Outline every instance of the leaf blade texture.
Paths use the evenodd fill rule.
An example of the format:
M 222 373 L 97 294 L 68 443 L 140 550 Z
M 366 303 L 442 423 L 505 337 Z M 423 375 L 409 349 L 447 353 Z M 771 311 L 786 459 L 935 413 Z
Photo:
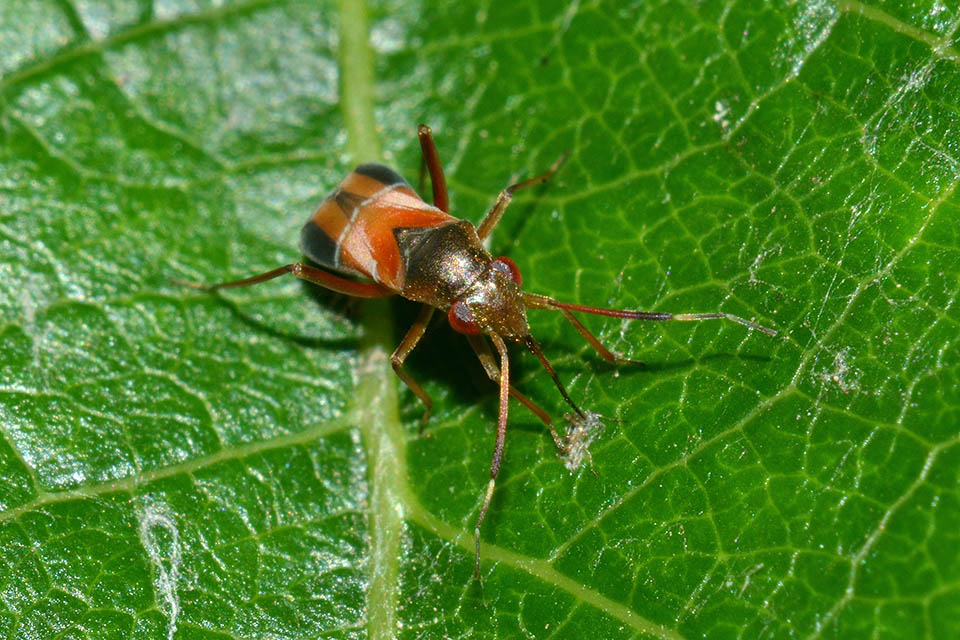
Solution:
M 13 638 L 604 637 L 949 637 L 957 634 L 958 431 L 960 404 L 956 301 L 960 285 L 957 13 L 946 6 L 899 3 L 539 3 L 63 2 L 0 6 L 0 353 L 0 635 Z M 175 284 L 238 278 L 296 260 L 298 227 L 357 160 L 378 156 L 415 184 L 420 162 L 415 130 L 421 120 L 433 126 L 457 215 L 477 222 L 502 187 L 572 154 L 554 181 L 518 196 L 491 240 L 491 250 L 517 261 L 527 289 L 577 303 L 678 312 L 726 311 L 778 329 L 775 341 L 734 323 L 631 323 L 589 316 L 583 320 L 609 347 L 647 366 L 610 368 L 555 313 L 531 311 L 531 327 L 577 401 L 606 419 L 588 464 L 571 474 L 535 417 L 513 404 L 504 467 L 484 532 L 482 582 L 472 582 L 472 527 L 489 469 L 497 395 L 464 341 L 438 322 L 408 362 L 437 404 L 426 431 L 416 430 L 422 407 L 391 373 L 387 357 L 417 310 L 402 302 L 359 304 L 285 279 L 213 296 Z M 566 409 L 548 378 L 518 348 L 513 356 L 515 383 L 559 420 Z

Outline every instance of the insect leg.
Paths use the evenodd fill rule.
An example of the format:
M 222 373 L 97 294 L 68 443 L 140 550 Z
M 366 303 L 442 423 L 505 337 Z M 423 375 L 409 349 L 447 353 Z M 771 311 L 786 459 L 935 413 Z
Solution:
M 449 213 L 449 202 L 444 173 L 433 138 L 431 128 L 421 123 L 418 127 L 418 136 L 420 141 L 423 161 L 421 167 L 426 166 L 430 174 L 433 193 L 433 205 L 444 212 Z
M 356 282 L 339 277 L 317 268 L 300 263 L 296 263 L 283 266 L 261 274 L 239 280 L 208 285 L 196 283 L 178 281 L 177 283 L 210 292 L 228 288 L 236 288 L 254 285 L 263 282 L 291 273 L 298 278 L 337 292 L 352 296 L 366 298 L 374 298 L 392 296 L 395 292 L 378 284 Z
M 507 207 L 510 203 L 515 192 L 527 188 L 546 182 L 555 174 L 566 159 L 568 154 L 564 153 L 547 172 L 535 177 L 510 185 L 500 193 L 493 206 L 477 228 L 477 234 L 480 240 L 484 240 L 495 228 Z
M 490 477 L 478 518 L 475 525 L 475 561 L 474 578 L 479 577 L 480 559 L 480 528 L 489 508 L 503 456 L 506 432 L 510 391 L 509 374 L 509 363 L 507 349 L 501 337 L 495 334 L 490 334 L 490 338 L 494 343 L 500 357 L 500 378 L 499 411 L 495 446 L 491 462 Z
M 403 363 L 416 346 L 423 335 L 433 314 L 434 307 L 423 305 L 416 319 L 391 357 L 391 363 L 396 374 L 424 404 L 426 408 L 422 418 L 420 428 L 421 432 L 426 424 L 432 409 L 432 400 L 429 395 L 415 379 L 403 369 Z
M 466 335 L 468 341 L 472 347 L 490 379 L 497 384 L 500 380 L 500 372 L 489 346 L 481 335 Z M 539 418 L 548 429 L 557 447 L 563 449 L 565 445 L 563 440 L 556 430 L 552 419 L 547 412 L 511 385 L 510 394 Z

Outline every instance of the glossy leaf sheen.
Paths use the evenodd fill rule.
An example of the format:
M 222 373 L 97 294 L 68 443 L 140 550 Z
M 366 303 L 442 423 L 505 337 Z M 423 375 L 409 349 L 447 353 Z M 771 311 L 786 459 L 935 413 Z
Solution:
M 366 5 L 375 80 L 370 91 L 354 91 L 357 60 L 343 53 L 339 7 L 328 3 L 40 0 L 0 6 L 0 638 L 344 638 L 953 637 L 960 635 L 960 371 L 958 345 L 960 125 L 959 14 L 945 3 L 685 2 L 392 2 Z M 439 321 L 408 364 L 437 402 L 425 433 L 416 431 L 422 407 L 390 374 L 386 356 L 416 312 L 409 304 L 362 303 L 360 315 L 342 299 L 285 279 L 212 297 L 174 283 L 239 278 L 295 260 L 297 231 L 313 207 L 355 164 L 346 149 L 360 134 L 344 110 L 346 94 L 374 113 L 384 160 L 415 183 L 419 164 L 416 123 L 433 126 L 456 214 L 477 221 L 508 181 L 544 170 L 568 149 L 572 154 L 554 182 L 518 196 L 494 235 L 492 250 L 517 262 L 527 289 L 573 302 L 676 312 L 726 311 L 780 330 L 775 340 L 731 323 L 657 325 L 584 318 L 608 346 L 649 366 L 620 370 L 606 365 L 556 313 L 532 311 L 531 327 L 578 402 L 608 419 L 592 448 L 594 468 L 569 473 L 540 424 L 519 405 L 512 407 L 506 462 L 484 530 L 483 584 L 471 582 L 473 523 L 487 477 L 497 396 L 463 339 Z M 559 419 L 567 408 L 531 357 L 514 350 L 516 384 Z

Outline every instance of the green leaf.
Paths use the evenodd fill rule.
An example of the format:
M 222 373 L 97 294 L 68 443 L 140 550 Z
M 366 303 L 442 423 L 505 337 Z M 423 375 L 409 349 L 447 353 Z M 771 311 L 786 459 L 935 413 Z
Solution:
M 960 634 L 960 371 L 958 342 L 960 129 L 959 14 L 946 4 L 881 2 L 615 2 L 367 3 L 39 0 L 0 7 L 0 638 L 317 638 L 955 637 Z M 463 340 L 438 321 L 407 364 L 435 400 L 434 415 L 420 434 L 421 405 L 394 377 L 387 357 L 416 313 L 408 302 L 352 302 L 286 278 L 213 296 L 176 284 L 241 278 L 297 259 L 297 231 L 317 202 L 360 160 L 380 159 L 415 181 L 420 163 L 415 126 L 432 125 L 457 215 L 477 222 L 503 187 L 572 153 L 554 181 L 518 195 L 493 237 L 492 251 L 515 259 L 528 290 L 583 304 L 680 312 L 726 311 L 778 329 L 776 340 L 729 322 L 655 324 L 583 317 L 607 346 L 648 366 L 611 368 L 556 313 L 530 311 L 530 325 L 576 402 L 605 418 L 589 464 L 570 473 L 536 417 L 512 404 L 504 465 L 483 530 L 481 581 L 473 581 L 473 526 L 488 479 L 497 394 Z M 514 383 L 558 419 L 569 409 L 534 359 L 516 349 L 511 362 Z

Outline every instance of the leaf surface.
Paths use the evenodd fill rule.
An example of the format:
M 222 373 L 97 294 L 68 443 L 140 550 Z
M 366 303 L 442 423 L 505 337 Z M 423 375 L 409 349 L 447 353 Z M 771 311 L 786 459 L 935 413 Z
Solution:
M 0 8 L 0 638 L 342 638 L 948 637 L 959 635 L 960 373 L 958 347 L 960 124 L 956 12 L 942 4 L 832 2 L 778 3 L 455 3 L 37 1 Z M 176 284 L 240 278 L 297 260 L 296 233 L 314 206 L 359 161 L 381 159 L 415 182 L 420 162 L 415 126 L 433 126 L 456 215 L 476 222 L 509 181 L 541 172 L 568 150 L 569 158 L 553 182 L 519 194 L 493 236 L 491 251 L 517 261 L 527 289 L 577 303 L 678 312 L 726 311 L 778 329 L 776 340 L 731 322 L 655 324 L 583 317 L 610 349 L 646 363 L 645 368 L 609 367 L 557 313 L 530 311 L 530 326 L 576 401 L 605 418 L 589 464 L 570 473 L 535 416 L 512 404 L 506 458 L 483 534 L 482 581 L 473 583 L 473 526 L 487 481 L 497 408 L 495 390 L 461 337 L 438 321 L 407 364 L 435 400 L 435 413 L 421 435 L 419 401 L 392 376 L 388 356 L 417 311 L 405 301 L 354 303 L 289 279 L 213 296 Z M 560 421 L 569 409 L 531 356 L 513 351 L 513 382 Z

